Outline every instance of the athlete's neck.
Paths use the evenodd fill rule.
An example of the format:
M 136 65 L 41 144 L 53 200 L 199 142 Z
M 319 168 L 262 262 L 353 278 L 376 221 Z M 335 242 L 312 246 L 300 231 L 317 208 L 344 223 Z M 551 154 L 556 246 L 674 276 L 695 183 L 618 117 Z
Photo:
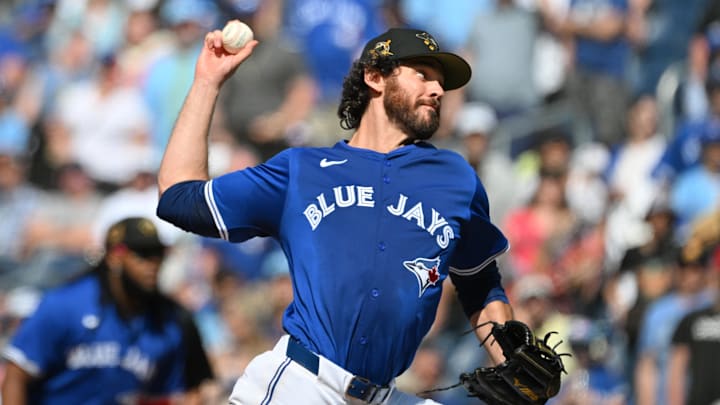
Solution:
M 390 121 L 382 108 L 373 108 L 372 102 L 371 104 L 363 115 L 359 127 L 348 142 L 349 145 L 354 147 L 372 150 L 381 153 L 388 153 L 407 144 L 408 135 Z

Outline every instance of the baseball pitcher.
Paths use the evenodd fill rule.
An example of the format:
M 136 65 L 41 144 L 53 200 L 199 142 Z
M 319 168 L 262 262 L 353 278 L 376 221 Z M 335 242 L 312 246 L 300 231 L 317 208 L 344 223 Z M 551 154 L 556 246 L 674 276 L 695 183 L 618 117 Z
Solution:
M 352 137 L 331 147 L 287 149 L 261 165 L 210 179 L 207 172 L 207 133 L 218 94 L 224 81 L 250 56 L 258 41 L 251 41 L 234 55 L 223 50 L 221 31 L 209 32 L 196 66 L 195 78 L 179 115 L 160 168 L 158 216 L 181 228 L 198 234 L 238 242 L 257 236 L 272 236 L 278 240 L 289 260 L 295 298 L 284 314 L 283 325 L 287 333 L 272 350 L 255 357 L 236 384 L 229 401 L 233 404 L 435 404 L 395 389 L 394 379 L 408 368 L 421 341 L 433 323 L 445 278 L 452 278 L 464 309 L 480 339 L 513 317 L 495 260 L 508 249 L 508 241 L 488 217 L 488 197 L 475 172 L 459 154 L 438 149 L 426 142 L 438 128 L 443 94 L 467 84 L 472 72 L 467 62 L 455 54 L 444 52 L 428 32 L 410 29 L 392 29 L 369 41 L 346 78 L 338 113 L 342 127 L 354 130 Z M 504 364 L 503 348 L 489 340 L 485 344 L 495 364 Z M 252 94 L 235 102 L 251 103 Z

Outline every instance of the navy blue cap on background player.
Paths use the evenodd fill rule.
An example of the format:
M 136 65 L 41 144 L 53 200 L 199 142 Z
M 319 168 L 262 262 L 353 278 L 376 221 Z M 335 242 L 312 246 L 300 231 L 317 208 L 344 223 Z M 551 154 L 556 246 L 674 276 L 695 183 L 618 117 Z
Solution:
M 442 52 L 438 43 L 431 35 L 424 31 L 405 28 L 392 28 L 367 42 L 361 56 L 360 60 L 370 60 L 376 57 L 383 57 L 390 60 L 406 60 L 418 58 L 432 58 L 441 64 L 445 80 L 443 88 L 448 91 L 464 86 L 471 78 L 471 67 L 463 58 L 453 53 Z
M 122 220 L 112 225 L 108 230 L 105 243 L 108 250 L 118 245 L 124 245 L 129 249 L 135 252 L 142 252 L 159 253 L 165 250 L 167 246 L 160 240 L 156 226 L 150 219 L 139 217 L 130 217 Z

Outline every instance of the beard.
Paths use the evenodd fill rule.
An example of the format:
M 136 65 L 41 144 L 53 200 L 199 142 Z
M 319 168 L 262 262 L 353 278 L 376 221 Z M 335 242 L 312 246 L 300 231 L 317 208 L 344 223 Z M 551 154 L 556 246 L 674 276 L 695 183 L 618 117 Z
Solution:
M 384 107 L 389 120 L 408 135 L 408 143 L 418 140 L 426 140 L 432 137 L 439 127 L 440 119 L 440 102 L 435 100 L 412 102 L 409 96 L 399 85 L 395 77 L 390 77 L 387 82 L 386 92 L 386 96 L 384 100 Z M 428 115 L 424 116 L 417 109 L 424 105 L 429 105 L 437 108 L 433 110 L 430 110 Z
M 126 271 L 123 271 L 120 275 L 123 288 L 130 300 L 141 304 L 142 306 L 149 307 L 154 303 L 159 296 L 159 292 L 157 288 L 149 289 L 143 286 L 128 276 Z

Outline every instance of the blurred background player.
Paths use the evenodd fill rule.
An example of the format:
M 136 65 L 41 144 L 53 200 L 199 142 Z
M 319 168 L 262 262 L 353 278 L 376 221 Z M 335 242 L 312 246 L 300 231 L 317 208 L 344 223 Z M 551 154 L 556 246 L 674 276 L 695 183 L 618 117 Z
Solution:
M 198 333 L 190 314 L 159 292 L 157 287 L 158 271 L 168 248 L 160 241 L 153 222 L 144 218 L 127 218 L 113 225 L 107 233 L 105 256 L 95 268 L 67 284 L 46 292 L 35 312 L 22 322 L 2 355 L 9 361 L 2 389 L 2 402 L 8 404 L 126 403 L 131 402 L 180 400 L 184 403 L 200 403 L 199 388 L 204 381 L 211 379 L 213 375 Z

